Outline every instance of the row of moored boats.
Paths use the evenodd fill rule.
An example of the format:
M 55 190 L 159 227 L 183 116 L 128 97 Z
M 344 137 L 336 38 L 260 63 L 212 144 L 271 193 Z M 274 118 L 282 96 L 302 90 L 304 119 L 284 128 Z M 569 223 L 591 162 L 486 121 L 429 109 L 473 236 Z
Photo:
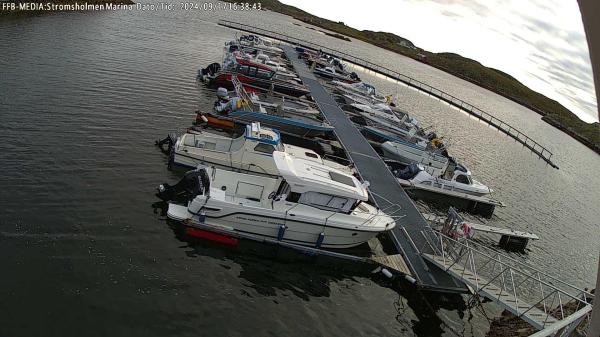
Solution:
M 331 126 L 310 96 L 310 91 L 296 73 L 281 49 L 272 42 L 253 35 L 246 35 L 225 44 L 223 62 L 212 64 L 198 72 L 198 80 L 217 90 L 214 105 L 197 111 L 195 122 L 184 135 L 167 137 L 160 145 L 166 145 L 170 166 L 190 169 L 176 185 L 162 184 L 157 195 L 169 203 L 167 216 L 187 226 L 255 236 L 308 246 L 330 248 L 346 248 L 356 246 L 395 226 L 394 218 L 377 207 L 369 198 L 368 183 L 361 180 L 338 144 Z M 361 81 L 355 73 L 347 71 L 341 61 L 323 54 L 299 49 L 299 53 L 318 76 L 324 78 L 341 105 L 366 138 L 380 150 L 390 168 L 399 179 L 421 184 L 437 185 L 477 195 L 488 195 L 491 190 L 471 177 L 471 172 L 450 156 L 443 142 L 435 134 L 419 126 L 418 121 L 396 106 L 391 97 L 379 95 L 373 86 Z

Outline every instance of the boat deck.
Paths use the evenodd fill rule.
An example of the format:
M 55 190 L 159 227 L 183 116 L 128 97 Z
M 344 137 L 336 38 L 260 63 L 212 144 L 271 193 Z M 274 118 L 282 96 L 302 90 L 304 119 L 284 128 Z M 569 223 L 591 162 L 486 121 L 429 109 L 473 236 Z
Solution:
M 323 86 L 309 70 L 303 60 L 298 59 L 296 50 L 290 46 L 282 46 L 286 54 L 291 61 L 296 71 L 305 84 L 310 88 L 312 96 L 331 125 L 335 127 L 335 133 L 350 157 L 362 178 L 370 183 L 370 189 L 375 202 L 390 215 L 396 217 L 396 228 L 389 232 L 393 243 L 404 258 L 407 265 L 420 286 L 434 290 L 453 292 L 466 292 L 467 290 L 463 283 L 456 280 L 444 271 L 427 262 L 421 255 L 419 249 L 423 249 L 426 253 L 428 248 L 422 231 L 429 226 L 414 204 L 396 180 L 394 176 L 377 153 L 370 145 Z

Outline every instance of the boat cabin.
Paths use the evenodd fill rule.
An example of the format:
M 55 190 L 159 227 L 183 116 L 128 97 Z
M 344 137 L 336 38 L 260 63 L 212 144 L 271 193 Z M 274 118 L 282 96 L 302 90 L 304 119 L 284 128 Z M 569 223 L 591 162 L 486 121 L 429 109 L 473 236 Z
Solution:
M 297 158 L 283 152 L 274 152 L 273 157 L 282 179 L 275 193 L 274 198 L 314 207 L 325 210 L 348 213 L 354 210 L 362 201 L 368 201 L 368 193 L 365 185 L 352 175 L 311 161 Z
M 279 175 L 272 158 L 273 153 L 277 151 L 284 152 L 291 156 L 313 162 L 319 165 L 338 166 L 342 165 L 325 160 L 318 154 L 312 150 L 282 143 L 279 131 L 275 129 L 261 127 L 260 123 L 256 122 L 246 126 L 244 135 L 234 139 L 209 133 L 194 134 L 190 133 L 183 135 L 175 146 L 175 159 L 176 163 L 195 168 L 196 162 L 202 162 L 275 176 Z
M 447 165 L 446 169 L 442 178 L 448 180 L 467 185 L 473 185 L 473 181 L 471 176 L 471 172 L 464 166 L 456 162 L 455 158 L 450 158 Z
M 271 79 L 275 75 L 275 71 L 268 66 L 259 64 L 246 60 L 238 59 L 236 67 L 234 68 L 237 73 L 252 77 L 255 77 L 265 79 Z

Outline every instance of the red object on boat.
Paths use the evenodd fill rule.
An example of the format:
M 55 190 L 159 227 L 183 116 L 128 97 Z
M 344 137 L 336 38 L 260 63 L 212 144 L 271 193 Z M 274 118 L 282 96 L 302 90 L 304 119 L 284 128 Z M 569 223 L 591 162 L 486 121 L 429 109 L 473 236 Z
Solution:
M 204 239 L 228 245 L 232 245 L 232 246 L 237 244 L 239 240 L 235 238 L 225 235 L 219 234 L 212 232 L 204 230 L 193 228 L 186 228 L 186 235 L 193 237 Z
M 253 92 L 254 93 L 258 93 L 262 92 L 260 90 L 253 87 L 245 86 L 243 86 L 245 90 L 249 93 Z

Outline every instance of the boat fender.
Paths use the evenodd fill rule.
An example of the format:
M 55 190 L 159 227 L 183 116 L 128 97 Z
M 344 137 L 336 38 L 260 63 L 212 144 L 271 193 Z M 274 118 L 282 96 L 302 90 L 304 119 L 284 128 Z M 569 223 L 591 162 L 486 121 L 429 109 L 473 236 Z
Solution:
M 322 243 L 323 243 L 325 234 L 322 232 L 321 232 L 318 237 L 315 247 L 316 249 L 317 247 L 317 249 L 321 247 Z
M 283 224 L 282 223 L 279 227 L 277 239 L 278 241 L 282 241 L 283 237 L 284 237 L 285 231 L 287 227 Z
M 406 279 L 409 283 L 414 284 L 417 282 L 416 279 L 411 276 L 407 274 L 404 275 L 405 281 Z
M 474 235 L 474 231 L 473 231 L 471 226 L 466 222 L 463 222 L 462 225 L 462 229 L 464 236 L 468 238 L 472 238 Z
M 386 268 L 382 268 L 381 272 L 387 277 L 391 279 L 394 275 L 387 269 Z

